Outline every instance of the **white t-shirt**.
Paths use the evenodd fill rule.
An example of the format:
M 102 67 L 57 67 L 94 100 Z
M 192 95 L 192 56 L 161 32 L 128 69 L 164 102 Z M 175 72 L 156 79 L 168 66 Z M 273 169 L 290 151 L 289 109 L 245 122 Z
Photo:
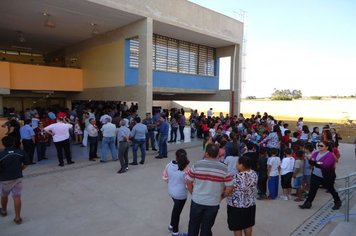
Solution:
M 281 175 L 284 175 L 288 173 L 293 172 L 294 168 L 295 159 L 294 158 L 290 156 L 290 157 L 287 156 L 282 159 L 281 166 Z
M 269 176 L 278 176 L 279 174 L 278 167 L 279 167 L 281 163 L 280 158 L 275 156 L 272 156 L 268 158 L 267 165 L 271 167 L 270 174 L 269 172 Z
M 228 167 L 228 172 L 232 175 L 236 174 L 238 171 L 236 167 L 237 163 L 237 162 L 239 158 L 238 156 L 227 156 L 224 161 L 224 162 Z
M 69 139 L 70 135 L 69 131 L 72 127 L 72 125 L 67 123 L 59 122 L 52 124 L 44 128 L 45 131 L 50 131 L 54 134 L 53 137 L 53 142 L 58 142 L 63 141 L 67 139 Z

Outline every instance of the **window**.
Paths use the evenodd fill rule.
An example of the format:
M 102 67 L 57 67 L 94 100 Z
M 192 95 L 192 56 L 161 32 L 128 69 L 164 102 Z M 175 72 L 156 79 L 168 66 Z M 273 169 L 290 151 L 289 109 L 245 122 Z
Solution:
M 168 41 L 167 38 L 163 37 L 157 37 L 156 40 L 156 70 L 167 71 L 168 63 L 168 49 L 167 45 Z
M 168 66 L 167 71 L 172 72 L 178 72 L 178 41 L 174 39 L 169 38 L 168 41 Z
M 205 46 L 187 42 L 163 36 L 159 35 L 153 35 L 152 42 L 152 61 L 153 59 L 152 68 L 155 70 L 172 72 L 208 76 L 215 76 L 215 49 Z M 130 51 L 130 67 L 138 68 L 139 64 L 139 42 L 137 37 L 129 39 Z
M 130 67 L 138 68 L 139 66 L 139 43 L 138 38 L 133 38 L 129 40 L 130 56 L 130 61 L 129 59 L 130 65 Z
M 179 72 L 182 73 L 189 73 L 189 44 L 186 42 L 180 42 L 179 45 L 179 56 L 178 54 L 179 60 Z

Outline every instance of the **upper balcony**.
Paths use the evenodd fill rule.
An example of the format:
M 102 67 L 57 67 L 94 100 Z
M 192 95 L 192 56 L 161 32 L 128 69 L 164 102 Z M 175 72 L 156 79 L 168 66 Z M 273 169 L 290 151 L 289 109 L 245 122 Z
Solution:
M 59 91 L 65 91 L 78 92 L 83 91 L 83 74 L 81 69 L 57 67 L 35 65 L 11 63 L 9 62 L 0 62 L 0 93 L 8 93 L 12 90 L 32 90 Z

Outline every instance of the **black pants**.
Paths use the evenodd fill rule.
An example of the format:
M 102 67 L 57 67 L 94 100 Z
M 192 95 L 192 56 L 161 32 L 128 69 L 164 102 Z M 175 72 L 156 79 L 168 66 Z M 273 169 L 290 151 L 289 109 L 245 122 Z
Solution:
M 153 131 L 148 131 L 148 133 L 146 135 L 146 150 L 149 150 L 149 144 L 151 141 L 151 147 L 152 149 L 156 149 L 155 146 L 155 142 L 154 131 L 152 130 Z
M 320 185 L 323 185 L 329 192 L 333 197 L 335 203 L 338 202 L 340 202 L 340 200 L 339 196 L 334 187 L 335 176 L 328 178 L 327 179 L 319 177 L 313 174 L 311 176 L 311 181 L 309 193 L 306 202 L 312 203 L 316 195 L 318 188 L 319 190 Z
M 180 200 L 172 198 L 174 204 L 171 215 L 171 220 L 170 224 L 173 228 L 173 233 L 175 233 L 179 232 L 179 225 L 180 215 L 184 207 L 186 200 L 187 199 Z
M 180 140 L 184 141 L 185 137 L 184 134 L 184 130 L 185 126 L 179 126 L 180 138 Z
M 39 161 L 45 158 L 47 156 L 45 156 L 47 145 L 47 143 L 37 143 L 36 145 L 37 155 L 38 161 Z
M 89 152 L 89 158 L 97 158 L 97 151 L 98 141 L 98 137 L 92 137 L 88 136 Z
M 257 186 L 258 190 L 258 194 L 261 196 L 266 196 L 267 186 L 267 179 L 268 179 L 267 175 L 259 175 L 258 178 Z
M 70 142 L 69 139 L 67 139 L 62 141 L 56 142 L 54 142 L 57 152 L 58 160 L 60 164 L 62 164 L 64 163 L 63 158 L 63 149 L 65 154 L 65 155 L 67 162 L 67 163 L 71 162 Z
M 178 127 L 171 127 L 170 137 L 170 141 L 175 142 L 176 142 L 177 137 L 177 133 Z
M 121 168 L 122 169 L 124 169 L 128 167 L 128 159 L 129 143 L 127 142 L 119 142 L 119 147 L 118 151 L 119 151 L 118 157 L 120 162 Z
M 23 139 L 22 142 L 25 153 L 29 156 L 28 157 L 31 164 L 33 161 L 35 148 L 35 144 L 32 139 L 26 140 L 28 139 Z
M 189 224 L 188 229 L 188 235 L 191 236 L 198 236 L 200 230 L 200 236 L 212 236 L 212 232 L 211 230 L 215 222 L 215 219 L 219 209 L 219 206 L 211 206 L 201 205 L 191 201 L 190 216 Z

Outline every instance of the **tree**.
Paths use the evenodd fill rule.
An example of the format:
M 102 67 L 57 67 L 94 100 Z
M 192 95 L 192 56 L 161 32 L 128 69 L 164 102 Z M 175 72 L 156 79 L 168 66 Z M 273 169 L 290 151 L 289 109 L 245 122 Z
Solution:
M 297 99 L 302 98 L 302 94 L 301 90 L 293 90 L 292 93 L 292 97 L 293 99 Z
M 292 93 L 289 89 L 283 90 L 274 89 L 272 94 L 271 97 L 272 100 L 287 100 L 298 99 L 302 97 L 302 93 L 301 90 L 293 90 Z

